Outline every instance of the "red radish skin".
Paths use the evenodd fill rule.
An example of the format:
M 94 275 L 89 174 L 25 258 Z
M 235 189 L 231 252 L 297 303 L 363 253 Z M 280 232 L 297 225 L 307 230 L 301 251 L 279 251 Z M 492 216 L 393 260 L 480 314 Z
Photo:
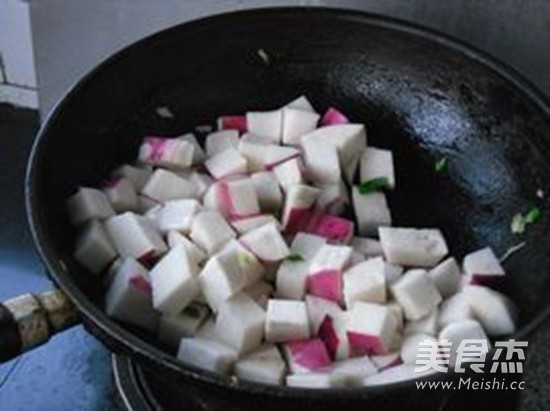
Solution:
M 135 276 L 130 279 L 130 285 L 134 287 L 138 290 L 148 295 L 152 295 L 152 288 L 149 282 L 144 278 L 140 276 Z
M 329 300 L 337 302 L 341 302 L 342 292 L 342 273 L 337 270 L 323 270 L 309 275 L 307 279 L 307 289 L 309 294 Z
M 350 122 L 348 118 L 342 113 L 337 109 L 333 107 L 329 107 L 323 116 L 321 120 L 321 125 L 329 125 L 346 124 Z
M 470 279 L 469 284 L 474 285 L 486 286 L 489 287 L 494 286 L 499 283 L 503 282 L 505 276 L 498 274 L 493 275 L 487 274 L 472 274 Z
M 299 207 L 291 209 L 286 222 L 284 232 L 289 235 L 293 235 L 303 230 L 305 226 L 307 226 L 312 216 L 312 212 L 311 207 L 303 208 L 297 208 Z
M 347 332 L 348 339 L 353 356 L 372 355 L 376 355 L 387 354 L 389 351 L 388 347 L 383 343 L 379 337 L 367 335 L 354 332 Z
M 155 137 L 151 136 L 149 137 L 145 137 L 144 144 L 149 146 L 149 153 L 144 161 L 149 162 L 156 162 L 161 160 L 164 154 L 166 146 L 165 144 L 167 140 L 160 137 Z
M 137 261 L 142 264 L 146 266 L 151 267 L 156 261 L 158 256 L 156 254 L 154 250 L 150 250 L 152 251 L 147 252 L 138 258 Z
M 354 226 L 353 222 L 340 217 L 329 215 L 322 215 L 320 218 L 316 219 L 315 226 L 310 232 L 311 233 L 325 238 L 332 243 L 347 244 L 350 240 L 353 234 Z
M 327 315 L 322 322 L 319 329 L 318 333 L 319 337 L 325 344 L 330 357 L 334 361 L 337 353 L 340 342 L 339 338 L 334 327 L 333 318 L 329 315 Z
M 310 370 L 314 370 L 326 367 L 330 365 L 331 361 L 325 345 L 320 339 L 313 339 L 309 340 L 304 340 L 287 343 L 292 355 L 292 361 L 301 366 Z
M 246 116 L 234 115 L 227 116 L 223 116 L 218 119 L 218 129 L 221 130 L 233 129 L 237 130 L 242 133 L 247 132 L 247 127 Z

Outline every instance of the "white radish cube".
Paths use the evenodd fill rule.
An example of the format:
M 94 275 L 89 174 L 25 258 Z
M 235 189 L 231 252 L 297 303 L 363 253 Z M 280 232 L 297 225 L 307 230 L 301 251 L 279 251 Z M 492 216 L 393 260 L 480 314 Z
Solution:
M 221 342 L 221 339 L 217 332 L 217 330 L 214 317 L 210 316 L 199 328 L 196 333 L 194 337 L 206 340 L 211 340 Z
M 395 175 L 393 161 L 393 156 L 392 151 L 373 147 L 367 147 L 364 151 L 361 157 L 360 168 L 360 182 L 366 182 L 380 178 L 386 178 L 391 189 L 395 188 Z
M 351 357 L 350 346 L 347 331 L 350 316 L 350 312 L 346 311 L 335 312 L 333 313 L 328 313 L 324 318 L 319 327 L 318 334 L 319 338 L 325 343 L 330 358 L 334 360 L 344 360 Z
M 159 212 L 157 219 L 157 226 L 162 233 L 166 233 L 173 230 L 188 234 L 190 232 L 193 219 L 196 214 L 200 209 L 200 204 L 197 200 L 191 199 L 183 199 L 181 200 L 171 200 L 166 202 Z
M 352 190 L 352 196 L 354 209 L 358 225 L 358 230 L 361 235 L 376 235 L 380 227 L 389 227 L 392 223 L 391 213 L 387 203 L 386 196 L 382 193 L 378 192 L 366 194 L 361 194 L 358 187 L 354 186 Z
M 265 153 L 266 147 L 270 145 L 268 140 L 249 134 L 247 134 L 240 139 L 238 147 L 238 151 L 243 158 L 245 158 L 247 163 L 247 171 L 250 173 L 261 171 L 264 169 Z
M 271 145 L 264 146 L 264 150 L 262 158 L 263 168 L 267 170 L 270 170 L 279 165 L 292 159 L 300 157 L 300 152 L 297 148 L 276 145 L 270 144 Z
M 161 203 L 157 201 L 140 194 L 139 196 L 138 194 L 138 212 L 141 213 L 145 213 L 151 209 L 157 206 L 161 205 Z
M 187 142 L 193 146 L 193 150 L 192 163 L 194 165 L 200 164 L 206 159 L 206 155 L 202 147 L 197 140 L 193 133 L 187 133 L 176 138 Z
M 434 284 L 429 278 L 426 271 L 421 269 L 414 269 L 407 272 L 396 282 L 390 288 L 395 299 L 403 308 L 405 316 L 408 320 L 416 321 L 421 319 L 429 314 L 443 300 Z
M 256 193 L 261 211 L 277 211 L 282 207 L 283 195 L 276 177 L 272 172 L 266 171 L 265 171 L 252 174 L 250 178 Z
M 402 364 L 403 362 L 400 356 L 400 352 L 392 352 L 392 353 L 381 355 L 375 355 L 370 357 L 371 361 L 375 364 L 379 371 L 382 371 L 389 368 L 397 366 Z
M 343 292 L 345 304 L 348 309 L 352 309 L 355 303 L 359 301 L 378 303 L 384 303 L 386 300 L 386 285 L 384 272 L 386 264 L 380 256 L 357 264 L 346 270 L 343 274 Z
M 305 180 L 303 174 L 303 165 L 300 159 L 294 158 L 277 165 L 271 168 L 284 191 L 288 191 L 292 186 L 305 183 Z
M 469 254 L 463 259 L 463 266 L 464 272 L 470 282 L 474 284 L 484 284 L 494 279 L 503 278 L 505 272 L 496 256 L 491 248 L 488 247 Z
M 326 184 L 338 184 L 341 180 L 341 170 L 337 150 L 335 146 L 331 144 L 322 141 L 308 140 L 302 144 L 304 160 L 308 178 L 315 183 Z
M 333 387 L 333 376 L 327 371 L 323 372 L 316 372 L 297 374 L 288 375 L 286 378 L 286 385 L 289 387 L 301 388 L 314 389 L 327 389 Z
M 376 386 L 389 384 L 412 380 L 432 375 L 438 371 L 433 370 L 433 369 L 422 372 L 416 372 L 414 365 L 401 364 L 386 369 L 376 374 L 366 378 L 363 382 L 363 386 Z
M 395 301 L 391 301 L 385 305 L 390 309 L 390 311 L 394 319 L 397 324 L 397 328 L 399 332 L 403 331 L 404 326 L 405 322 L 403 310 L 401 306 Z
M 342 300 L 342 272 L 350 262 L 353 249 L 347 246 L 341 246 L 326 244 L 321 247 L 312 260 L 309 270 L 307 282 L 307 289 L 310 294 L 338 302 Z
M 93 273 L 101 273 L 117 256 L 117 251 L 102 223 L 96 220 L 92 220 L 89 224 L 82 229 L 77 238 L 75 247 L 74 258 L 87 269 Z
M 331 365 L 331 361 L 324 343 L 318 338 L 313 339 L 294 341 L 289 342 L 283 345 L 283 354 L 285 357 L 290 370 L 294 374 L 310 373 L 317 370 L 320 371 Z
M 433 335 L 434 336 L 436 335 L 439 329 L 438 321 L 439 317 L 439 309 L 434 309 L 430 314 L 420 320 L 407 322 L 403 331 L 403 334 L 406 336 L 417 334 Z
M 383 257 L 384 255 L 380 241 L 374 239 L 361 237 L 353 237 L 350 244 L 354 249 L 356 251 L 363 254 L 368 258 L 372 258 L 381 256 Z
M 424 334 L 416 333 L 418 334 L 413 334 L 406 337 L 405 338 L 401 347 L 400 355 L 402 360 L 404 364 L 411 365 L 415 365 L 417 360 L 418 355 L 420 351 L 420 347 L 424 344 L 437 345 L 437 339 L 432 335 Z
M 105 222 L 106 228 L 117 250 L 121 257 L 132 257 L 144 261 L 158 256 L 164 253 L 168 249 L 162 238 L 151 222 L 146 218 L 130 212 L 125 213 L 112 217 Z
M 456 294 L 443 301 L 439 308 L 439 314 L 437 320 L 438 329 L 441 329 L 452 323 L 475 318 L 470 300 L 466 294 L 462 292 Z
M 207 254 L 194 243 L 185 236 L 179 232 L 175 231 L 170 231 L 167 235 L 167 240 L 169 248 L 173 248 L 179 245 L 182 245 L 186 251 L 193 264 L 198 266 L 208 258 Z
M 228 241 L 236 237 L 235 233 L 219 212 L 215 211 L 204 211 L 197 214 L 193 220 L 190 236 L 195 243 L 209 254 L 211 255 L 222 248 Z
M 250 297 L 246 294 L 241 292 L 230 298 L 221 305 L 218 314 L 216 322 L 217 332 L 223 342 L 234 349 L 240 354 L 251 352 L 258 348 L 261 344 L 264 334 L 264 330 L 266 315 L 263 309 Z
M 313 107 L 309 101 L 306 96 L 302 95 L 297 98 L 286 105 L 285 104 L 284 108 L 291 108 L 299 110 L 311 112 L 315 112 L 314 108 Z
M 273 145 L 271 142 L 263 137 L 248 132 L 244 134 L 243 134 L 240 139 L 240 143 L 251 143 L 264 146 L 268 146 Z
M 386 268 L 385 272 L 386 280 L 386 285 L 389 287 L 400 279 L 404 271 L 403 267 L 397 265 L 386 263 Z
M 207 155 L 210 157 L 225 150 L 230 148 L 237 149 L 239 141 L 239 133 L 237 130 L 233 130 L 229 129 L 215 132 L 210 134 L 206 137 L 206 143 L 205 143 Z
M 158 219 L 160 215 L 160 213 L 164 205 L 159 203 L 145 212 L 143 215 L 146 218 L 154 225 L 154 227 L 158 229 Z
M 327 214 L 322 214 L 320 215 L 315 215 L 310 221 L 307 230 L 313 234 L 326 238 L 329 243 L 338 244 L 348 244 L 353 236 L 354 230 L 354 223 L 350 220 L 340 217 Z
M 275 144 L 280 144 L 282 135 L 283 115 L 282 110 L 272 110 L 274 111 L 254 112 L 247 112 L 246 115 L 247 128 L 249 132 L 265 138 L 266 139 Z
M 505 296 L 498 292 L 485 287 L 479 286 L 471 285 L 465 287 L 462 292 L 466 297 L 470 304 L 474 316 L 480 323 L 489 336 L 499 337 L 512 334 L 516 331 L 515 320 L 515 308 L 510 300 Z
M 279 261 L 285 258 L 290 254 L 289 249 L 276 224 L 274 223 L 269 223 L 250 231 L 240 237 L 240 242 L 262 261 L 269 262 L 274 262 Z
M 335 215 L 341 215 L 350 203 L 350 199 L 347 188 L 342 180 L 338 183 L 319 186 L 320 192 L 316 201 L 315 208 L 325 213 Z
M 208 307 L 199 303 L 193 302 L 185 308 L 182 312 L 175 314 L 163 314 L 160 319 L 158 331 L 159 340 L 170 347 L 177 348 L 182 338 L 194 336 L 210 314 Z
M 321 326 L 321 325 L 327 316 L 334 318 L 342 314 L 343 310 L 336 302 L 311 295 L 305 295 L 305 301 L 310 327 L 311 335 L 317 335 Z
M 106 195 L 101 191 L 96 189 L 84 187 L 80 187 L 76 193 L 67 199 L 67 208 L 71 223 L 77 225 L 84 223 L 93 219 L 105 219 L 114 215 L 115 213 Z
M 310 337 L 310 331 L 306 305 L 303 301 L 280 300 L 270 299 L 268 302 L 265 324 L 265 339 L 269 342 L 285 342 L 306 339 Z
M 316 200 L 319 193 L 319 189 L 305 185 L 297 184 L 289 188 L 285 198 L 282 219 L 283 230 L 290 234 L 294 234 L 302 230 L 308 223 L 312 213 L 311 210 Z
M 134 259 L 128 258 L 121 265 L 118 269 L 107 291 L 105 298 L 105 310 L 108 315 L 119 320 L 134 324 L 146 329 L 153 331 L 156 327 L 158 322 L 158 315 L 154 310 L 152 305 L 151 288 L 147 270 Z
M 121 266 L 123 262 L 123 258 L 117 257 L 108 267 L 105 272 L 103 280 L 103 285 L 107 287 L 109 287 L 116 274 Z
M 279 223 L 277 219 L 273 215 L 269 214 L 261 214 L 259 215 L 231 221 L 231 225 L 236 232 L 241 235 L 260 227 L 266 224 L 270 223 L 274 223 L 279 230 Z
M 235 175 L 243 174 L 247 172 L 247 160 L 235 148 L 229 148 L 214 155 L 205 161 L 204 165 L 210 174 L 216 179 L 220 179 Z
M 154 171 L 150 178 L 142 189 L 141 194 L 158 202 L 162 202 L 177 199 L 196 198 L 197 194 L 197 188 L 194 183 L 179 176 L 172 172 L 159 168 Z
M 443 298 L 447 298 L 458 291 L 462 276 L 459 266 L 455 259 L 451 257 L 445 260 L 429 271 L 428 274 Z
M 378 369 L 368 356 L 364 356 L 356 358 L 348 359 L 333 364 L 331 369 L 332 377 L 332 385 L 341 388 L 352 388 L 361 386 L 364 379 L 377 373 L 378 373 Z
M 234 368 L 235 375 L 238 379 L 271 385 L 282 385 L 286 372 L 286 365 L 280 353 L 275 345 L 265 344 L 257 350 L 240 359 L 235 363 Z
M 232 367 L 238 356 L 236 351 L 221 342 L 199 338 L 183 338 L 180 343 L 177 355 L 178 359 L 185 363 L 196 367 L 200 370 L 204 370 L 227 376 L 231 371 Z
M 470 340 L 477 340 L 484 345 L 477 346 L 476 353 L 480 354 L 483 353 L 488 353 L 491 348 L 490 342 L 482 326 L 477 321 L 471 320 L 465 320 L 458 322 L 454 322 L 448 325 L 439 332 L 439 341 L 447 340 L 451 342 L 450 357 L 450 365 L 455 366 L 456 362 L 458 350 L 462 341 L 467 339 Z
M 347 332 L 350 347 L 352 352 L 357 355 L 365 354 L 372 355 L 386 354 L 390 352 L 390 346 L 394 337 L 397 332 L 397 324 L 388 307 L 371 303 L 357 302 L 351 311 Z
M 217 254 L 217 256 L 224 261 L 228 259 L 232 259 L 236 261 L 238 269 L 247 277 L 246 285 L 252 285 L 260 280 L 265 269 L 256 256 L 238 241 L 232 238 Z
M 422 229 L 382 227 L 379 230 L 380 241 L 385 255 L 388 262 L 400 265 L 416 267 L 433 267 L 444 257 L 448 254 L 448 248 L 444 238 L 440 230 L 436 229 Z
M 350 261 L 350 266 L 353 266 L 358 264 L 366 260 L 365 256 L 364 255 L 359 253 L 354 250 Z
M 269 283 L 265 281 L 261 280 L 249 285 L 244 288 L 243 292 L 250 296 L 257 304 L 265 310 L 267 309 L 268 300 L 272 297 L 274 290 L 273 286 Z
M 137 191 L 140 191 L 146 183 L 152 174 L 152 170 L 148 167 L 138 167 L 126 164 L 115 169 L 111 174 L 112 178 L 123 178 L 129 180 Z
M 190 182 L 195 185 L 197 191 L 196 194 L 196 198 L 201 199 L 203 198 L 205 194 L 208 190 L 215 180 L 207 174 L 203 173 L 195 172 L 191 172 L 188 177 Z
M 237 115 L 225 115 L 227 116 L 222 116 L 217 119 L 217 124 L 218 130 L 223 130 L 232 129 L 237 130 L 241 132 L 247 132 L 247 122 L 245 116 Z
M 192 302 L 198 295 L 200 290 L 198 281 L 197 280 L 198 268 L 189 257 L 183 246 L 177 246 L 169 251 L 153 268 L 150 273 L 151 282 L 153 294 L 153 304 L 154 308 L 166 314 L 176 314 L 180 312 Z
M 194 145 L 186 141 L 175 138 L 145 137 L 140 147 L 138 157 L 142 163 L 163 167 L 176 170 L 181 170 L 190 167 L 193 161 Z
M 113 208 L 116 212 L 135 211 L 138 209 L 138 200 L 135 188 L 129 179 L 123 178 L 119 178 L 110 182 L 103 190 L 110 202 Z
M 301 136 L 315 130 L 320 117 L 317 113 L 312 112 L 308 110 L 303 110 L 286 106 L 288 107 L 283 108 L 282 127 L 282 142 L 286 145 L 299 145 Z

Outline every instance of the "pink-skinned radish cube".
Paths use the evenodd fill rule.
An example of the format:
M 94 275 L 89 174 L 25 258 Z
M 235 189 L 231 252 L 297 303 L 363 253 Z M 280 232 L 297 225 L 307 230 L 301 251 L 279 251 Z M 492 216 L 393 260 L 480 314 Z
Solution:
M 225 150 L 230 148 L 237 149 L 239 141 L 239 132 L 236 130 L 230 130 L 225 130 L 214 132 L 210 134 L 206 137 L 206 144 L 205 142 L 206 152 L 207 156 L 210 157 Z
M 348 359 L 334 363 L 331 368 L 332 380 L 332 386 L 339 388 L 352 388 L 361 386 L 364 379 L 377 373 L 378 373 L 378 369 L 368 356 L 364 356 L 355 358 Z
M 180 343 L 177 355 L 177 358 L 184 363 L 196 367 L 200 370 L 204 370 L 223 375 L 228 375 L 238 357 L 237 351 L 218 341 L 210 340 L 194 337 L 196 338 L 183 338 Z
M 355 356 L 360 355 L 373 355 L 386 354 L 390 352 L 390 346 L 397 332 L 397 324 L 388 307 L 381 305 L 363 302 L 356 302 L 351 311 L 350 317 L 347 329 L 347 335 L 351 351 Z
M 246 114 L 247 130 L 251 133 L 255 134 L 264 138 L 272 143 L 277 144 L 281 143 L 283 120 L 283 112 L 280 110 L 265 111 L 261 112 L 262 111 L 247 112 Z
M 333 387 L 333 377 L 329 370 L 322 370 L 319 372 L 311 372 L 299 374 L 291 374 L 286 377 L 286 385 L 289 387 L 301 388 L 314 389 L 327 389 Z
M 192 199 L 197 197 L 197 188 L 195 184 L 190 181 L 185 179 L 170 171 L 159 168 L 153 172 L 150 178 L 142 189 L 141 194 L 149 198 L 158 202 L 163 202 L 176 199 Z
M 432 312 L 425 317 L 419 320 L 415 321 L 408 321 L 402 333 L 406 336 L 417 334 L 422 334 L 436 336 L 439 329 L 438 321 L 439 317 L 439 310 L 435 308 Z
M 156 220 L 157 222 L 157 226 L 162 233 L 166 233 L 169 231 L 178 231 L 187 234 L 190 232 L 192 223 L 194 217 L 199 211 L 201 207 L 199 202 L 194 199 L 183 199 L 179 200 L 172 200 L 165 202 L 165 203 L 160 210 Z
M 309 112 L 315 112 L 315 111 L 312 105 L 306 96 L 302 95 L 293 100 L 284 106 L 283 108 L 291 108 Z
M 460 292 L 443 301 L 439 308 L 437 322 L 438 329 L 441 329 L 452 323 L 470 319 L 474 319 L 474 314 L 469 297 L 464 293 Z
M 353 221 L 340 217 L 327 214 L 322 214 L 318 216 L 316 214 L 310 221 L 307 231 L 313 234 L 327 239 L 328 242 L 334 244 L 348 244 L 353 236 L 354 230 L 354 225 Z
M 341 112 L 337 109 L 333 107 L 329 107 L 321 119 L 321 125 L 326 126 L 342 124 L 346 124 L 350 123 L 349 119 Z
M 232 221 L 260 215 L 260 208 L 255 188 L 250 178 L 239 178 L 225 181 L 219 181 L 212 185 L 204 197 L 204 204 L 207 208 L 218 211 L 225 217 Z
M 110 285 L 116 274 L 118 270 L 121 266 L 124 260 L 122 258 L 118 257 L 110 263 L 105 271 L 104 277 L 103 280 L 103 285 L 108 288 Z
M 169 231 L 167 234 L 167 242 L 169 247 L 173 248 L 181 244 L 185 249 L 189 257 L 195 265 L 199 266 L 206 260 L 208 256 L 205 252 L 189 239 L 184 235 L 179 232 L 175 231 Z
M 107 291 L 105 298 L 105 310 L 108 315 L 119 320 L 133 324 L 152 331 L 156 329 L 158 322 L 158 315 L 154 310 L 152 304 L 151 287 L 147 270 L 134 259 L 126 258 L 118 269 Z
M 491 348 L 491 344 L 483 328 L 480 323 L 474 320 L 462 320 L 464 321 L 454 322 L 448 325 L 441 330 L 438 337 L 440 342 L 446 340 L 451 342 L 450 359 L 450 365 L 455 366 L 458 352 L 460 344 L 463 340 L 476 340 L 485 342 L 486 346 L 478 346 L 475 353 L 488 353 Z
M 103 271 L 118 255 L 114 245 L 110 237 L 102 223 L 96 220 L 92 220 L 79 232 L 75 246 L 74 258 L 87 269 L 93 273 L 97 274 Z
M 228 299 L 220 306 L 216 322 L 217 333 L 223 342 L 235 350 L 241 355 L 255 350 L 260 347 L 264 334 L 264 328 L 266 320 L 266 315 L 264 311 L 251 297 L 244 293 L 240 292 Z
M 426 271 L 422 269 L 414 269 L 407 272 L 396 282 L 391 287 L 391 291 L 396 301 L 402 306 L 406 319 L 414 321 L 419 320 L 427 316 L 434 309 L 435 309 L 442 300 L 442 298 L 434 284 L 428 276 Z
M 306 295 L 304 300 L 306 305 L 310 328 L 311 335 L 317 335 L 323 322 L 327 316 L 334 318 L 340 315 L 343 311 L 339 304 L 331 300 L 311 295 Z
M 319 193 L 319 189 L 307 185 L 297 184 L 289 188 L 285 198 L 282 217 L 282 225 L 285 232 L 291 235 L 304 230 L 308 223 L 312 214 L 312 208 L 316 200 Z
M 515 322 L 516 310 L 511 300 L 502 294 L 483 286 L 469 285 L 460 292 L 465 295 L 472 309 L 474 316 L 480 323 L 488 335 L 492 337 L 498 337 L 513 334 L 516 330 Z
M 393 156 L 392 151 L 373 147 L 367 147 L 362 154 L 360 166 L 360 182 L 366 182 L 380 178 L 386 178 L 391 189 L 395 188 L 395 175 L 393 161 Z
M 401 364 L 386 369 L 376 374 L 364 379 L 363 384 L 365 386 L 376 386 L 395 383 L 422 378 L 435 374 L 437 371 L 432 369 L 422 372 L 416 372 L 414 365 Z
M 234 370 L 236 377 L 240 380 L 250 381 L 260 383 L 271 385 L 282 385 L 286 372 L 286 365 L 279 351 L 275 345 L 269 344 L 265 344 L 257 350 L 237 360 L 234 366 Z
M 459 265 L 454 258 L 450 257 L 439 264 L 428 272 L 428 275 L 434 283 L 442 297 L 446 298 L 458 292 L 462 276 Z
M 158 330 L 159 340 L 165 344 L 173 348 L 177 348 L 182 338 L 190 337 L 194 336 L 202 325 L 210 315 L 210 311 L 207 306 L 192 301 L 182 312 L 175 314 L 163 314 L 160 319 Z
M 320 117 L 318 114 L 313 112 L 289 107 L 283 108 L 282 127 L 282 142 L 286 145 L 299 145 L 301 136 L 315 130 Z
M 347 329 L 350 317 L 350 312 L 346 311 L 335 312 L 333 313 L 328 313 L 324 318 L 319 327 L 318 336 L 325 344 L 328 352 L 331 359 L 340 361 L 350 358 L 351 355 L 349 342 L 347 334 Z
M 433 267 L 444 257 L 448 254 L 448 248 L 444 237 L 439 229 L 423 229 L 405 228 L 379 227 L 379 233 L 380 241 L 387 261 L 394 264 L 413 267 Z
M 265 339 L 269 342 L 285 342 L 308 339 L 310 335 L 310 330 L 306 304 L 302 301 L 298 301 L 270 299 L 267 306 L 267 311 L 265 321 Z
M 350 203 L 350 199 L 349 194 L 344 182 L 341 180 L 340 182 L 335 184 L 323 185 L 319 187 L 320 191 L 315 205 L 315 209 L 320 210 L 322 213 L 334 215 L 341 215 Z
M 192 164 L 194 165 L 201 164 L 206 159 L 206 155 L 202 147 L 199 143 L 194 134 L 189 133 L 176 137 L 180 140 L 185 141 L 192 145 L 193 149 Z
M 335 146 L 325 142 L 311 139 L 302 143 L 304 161 L 308 178 L 312 181 L 319 184 L 338 184 L 341 180 L 341 172 L 338 154 Z
M 380 256 L 360 263 L 349 268 L 343 273 L 343 292 L 345 304 L 348 309 L 352 309 L 355 303 L 359 301 L 378 303 L 384 303 L 386 300 L 386 287 L 385 274 L 386 264 Z
M 278 165 L 272 168 L 272 170 L 284 191 L 289 191 L 289 189 L 296 185 L 302 185 L 305 181 L 303 173 L 303 169 L 304 167 L 301 160 L 297 158 L 293 158 Z
M 344 246 L 325 244 L 319 250 L 312 259 L 308 274 L 307 285 L 307 293 L 338 302 L 342 300 L 342 273 L 349 263 L 352 255 L 352 248 L 348 246 Z
M 266 224 L 271 223 L 275 223 L 280 229 L 278 220 L 271 214 L 260 214 L 260 215 L 249 217 L 231 221 L 231 225 L 236 232 L 241 235 L 260 227 Z
M 418 356 L 420 347 L 425 344 L 429 344 L 432 345 L 437 344 L 438 341 L 433 335 L 417 333 L 405 337 L 402 344 L 400 354 L 402 360 L 404 364 L 411 365 L 415 365 L 417 361 Z
M 216 255 L 224 261 L 227 259 L 234 259 L 237 263 L 238 269 L 247 277 L 246 285 L 250 285 L 256 283 L 261 279 L 265 269 L 256 256 L 237 240 L 233 239 L 226 243 L 226 244 Z
M 243 290 L 243 292 L 250 296 L 257 304 L 265 310 L 267 309 L 268 300 L 273 296 L 274 289 L 271 284 L 262 280 L 260 280 L 247 286 Z
M 322 370 L 332 364 L 324 343 L 317 338 L 306 340 L 292 341 L 283 345 L 283 354 L 285 357 L 290 370 L 294 374 L 303 374 L 318 370 Z
M 110 202 L 112 207 L 116 212 L 133 211 L 138 211 L 138 201 L 137 194 L 133 185 L 128 179 L 120 178 L 111 181 L 105 186 L 103 190 Z
M 246 116 L 236 115 L 229 115 L 227 116 L 222 116 L 217 119 L 217 124 L 218 130 L 229 130 L 227 129 L 237 130 L 242 133 L 247 132 L 247 125 Z
M 365 257 L 370 258 L 379 257 L 383 257 L 384 255 L 380 241 L 374 239 L 361 237 L 353 237 L 350 244 L 356 252 L 362 253 Z
M 199 284 L 197 280 L 198 268 L 189 257 L 184 247 L 180 245 L 173 248 L 154 266 L 150 273 L 151 282 L 153 297 L 153 305 L 155 309 L 166 314 L 176 314 L 180 312 L 192 302 L 198 296 L 200 289 Z
M 392 225 L 392 219 L 390 210 L 384 193 L 377 192 L 366 194 L 361 194 L 358 187 L 354 186 L 352 190 L 352 199 L 357 222 L 360 235 L 367 236 L 377 235 L 379 227 L 387 227 Z
M 110 218 L 106 221 L 105 226 L 118 252 L 121 257 L 132 257 L 142 261 L 159 256 L 167 251 L 167 247 L 159 233 L 150 221 L 146 218 L 130 212 L 127 212 Z
M 392 352 L 387 354 L 381 355 L 375 355 L 370 357 L 371 360 L 377 368 L 380 371 L 403 364 L 403 362 L 400 356 L 400 352 Z
M 145 137 L 140 147 L 138 157 L 140 162 L 151 165 L 163 167 L 175 170 L 179 170 L 187 168 L 191 166 L 193 162 L 193 158 L 194 148 L 193 144 L 183 140 L 175 138 L 168 138 L 149 136 L 151 137 Z
M 247 159 L 241 155 L 238 150 L 231 148 L 226 149 L 226 150 L 219 152 L 206 160 L 204 164 L 209 173 L 216 179 L 220 179 L 236 175 L 247 173 Z
M 290 254 L 289 249 L 276 224 L 274 223 L 268 223 L 246 233 L 240 237 L 239 241 L 263 262 L 276 262 L 285 258 Z
M 102 220 L 113 216 L 115 213 L 107 197 L 102 191 L 92 188 L 80 187 L 76 193 L 67 199 L 66 203 L 71 223 L 74 225 L 78 225 L 89 221 L 93 219 L 97 219 Z
M 505 272 L 490 246 L 482 249 L 465 256 L 463 262 L 463 268 L 466 276 L 470 283 L 484 285 L 495 280 L 501 279 L 505 276 Z
M 138 167 L 127 164 L 118 167 L 111 173 L 111 177 L 115 179 L 124 178 L 130 181 L 134 185 L 135 190 L 140 191 L 146 183 L 150 177 L 152 173 L 152 171 L 149 166 L 143 167 Z
M 235 233 L 220 213 L 216 211 L 202 211 L 197 214 L 193 220 L 191 228 L 190 238 L 201 248 L 211 255 L 219 250 L 230 240 L 236 237 Z
M 251 175 L 250 179 L 255 189 L 261 211 L 277 211 L 282 208 L 283 197 L 282 192 L 275 174 L 269 171 L 264 171 L 262 172 L 258 172 Z

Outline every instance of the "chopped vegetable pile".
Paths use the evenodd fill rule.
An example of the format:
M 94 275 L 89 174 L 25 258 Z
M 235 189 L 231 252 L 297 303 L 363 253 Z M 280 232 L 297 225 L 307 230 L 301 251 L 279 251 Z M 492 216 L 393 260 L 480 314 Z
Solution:
M 66 201 L 72 223 L 79 228 L 74 255 L 76 260 L 91 273 L 103 274 L 106 288 L 105 310 L 113 318 L 155 332 L 161 342 L 183 362 L 218 374 L 268 384 L 313 388 L 370 386 L 416 378 L 426 374 L 413 372 L 420 342 L 452 341 L 451 366 L 460 342 L 471 337 L 488 341 L 515 332 L 515 308 L 508 298 L 490 287 L 504 278 L 506 273 L 490 247 L 467 254 L 458 265 L 440 229 L 393 227 L 386 194 L 396 188 L 393 154 L 390 150 L 368 146 L 364 124 L 353 123 L 333 106 L 321 117 L 303 95 L 280 109 L 219 117 L 216 131 L 209 133 L 201 145 L 192 133 L 173 138 L 145 136 L 135 164 L 120 165 L 101 188 L 82 187 Z M 541 215 L 533 209 L 521 217 L 523 224 L 533 224 Z M 439 173 L 446 168 L 447 159 L 439 159 L 434 169 Z

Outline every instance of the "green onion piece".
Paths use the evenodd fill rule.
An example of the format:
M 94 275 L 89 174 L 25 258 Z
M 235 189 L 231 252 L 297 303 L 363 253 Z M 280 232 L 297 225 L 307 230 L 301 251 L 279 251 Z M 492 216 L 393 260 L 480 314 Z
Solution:
M 511 228 L 512 233 L 516 234 L 520 234 L 524 232 L 525 230 L 525 220 L 524 216 L 520 213 L 517 213 L 512 219 L 510 228 Z
M 445 171 L 447 167 L 448 161 L 447 163 L 447 158 L 443 157 L 435 162 L 434 169 L 437 175 Z
M 387 189 L 391 188 L 390 182 L 387 177 L 381 177 L 363 182 L 358 185 L 358 190 L 360 194 L 364 195 L 383 190 L 383 189 Z
M 524 220 L 526 224 L 533 224 L 539 221 L 542 216 L 542 212 L 540 208 L 536 206 L 533 206 L 524 216 Z
M 295 262 L 300 261 L 304 261 L 304 257 L 302 255 L 298 254 L 291 254 L 285 259 L 287 260 Z

